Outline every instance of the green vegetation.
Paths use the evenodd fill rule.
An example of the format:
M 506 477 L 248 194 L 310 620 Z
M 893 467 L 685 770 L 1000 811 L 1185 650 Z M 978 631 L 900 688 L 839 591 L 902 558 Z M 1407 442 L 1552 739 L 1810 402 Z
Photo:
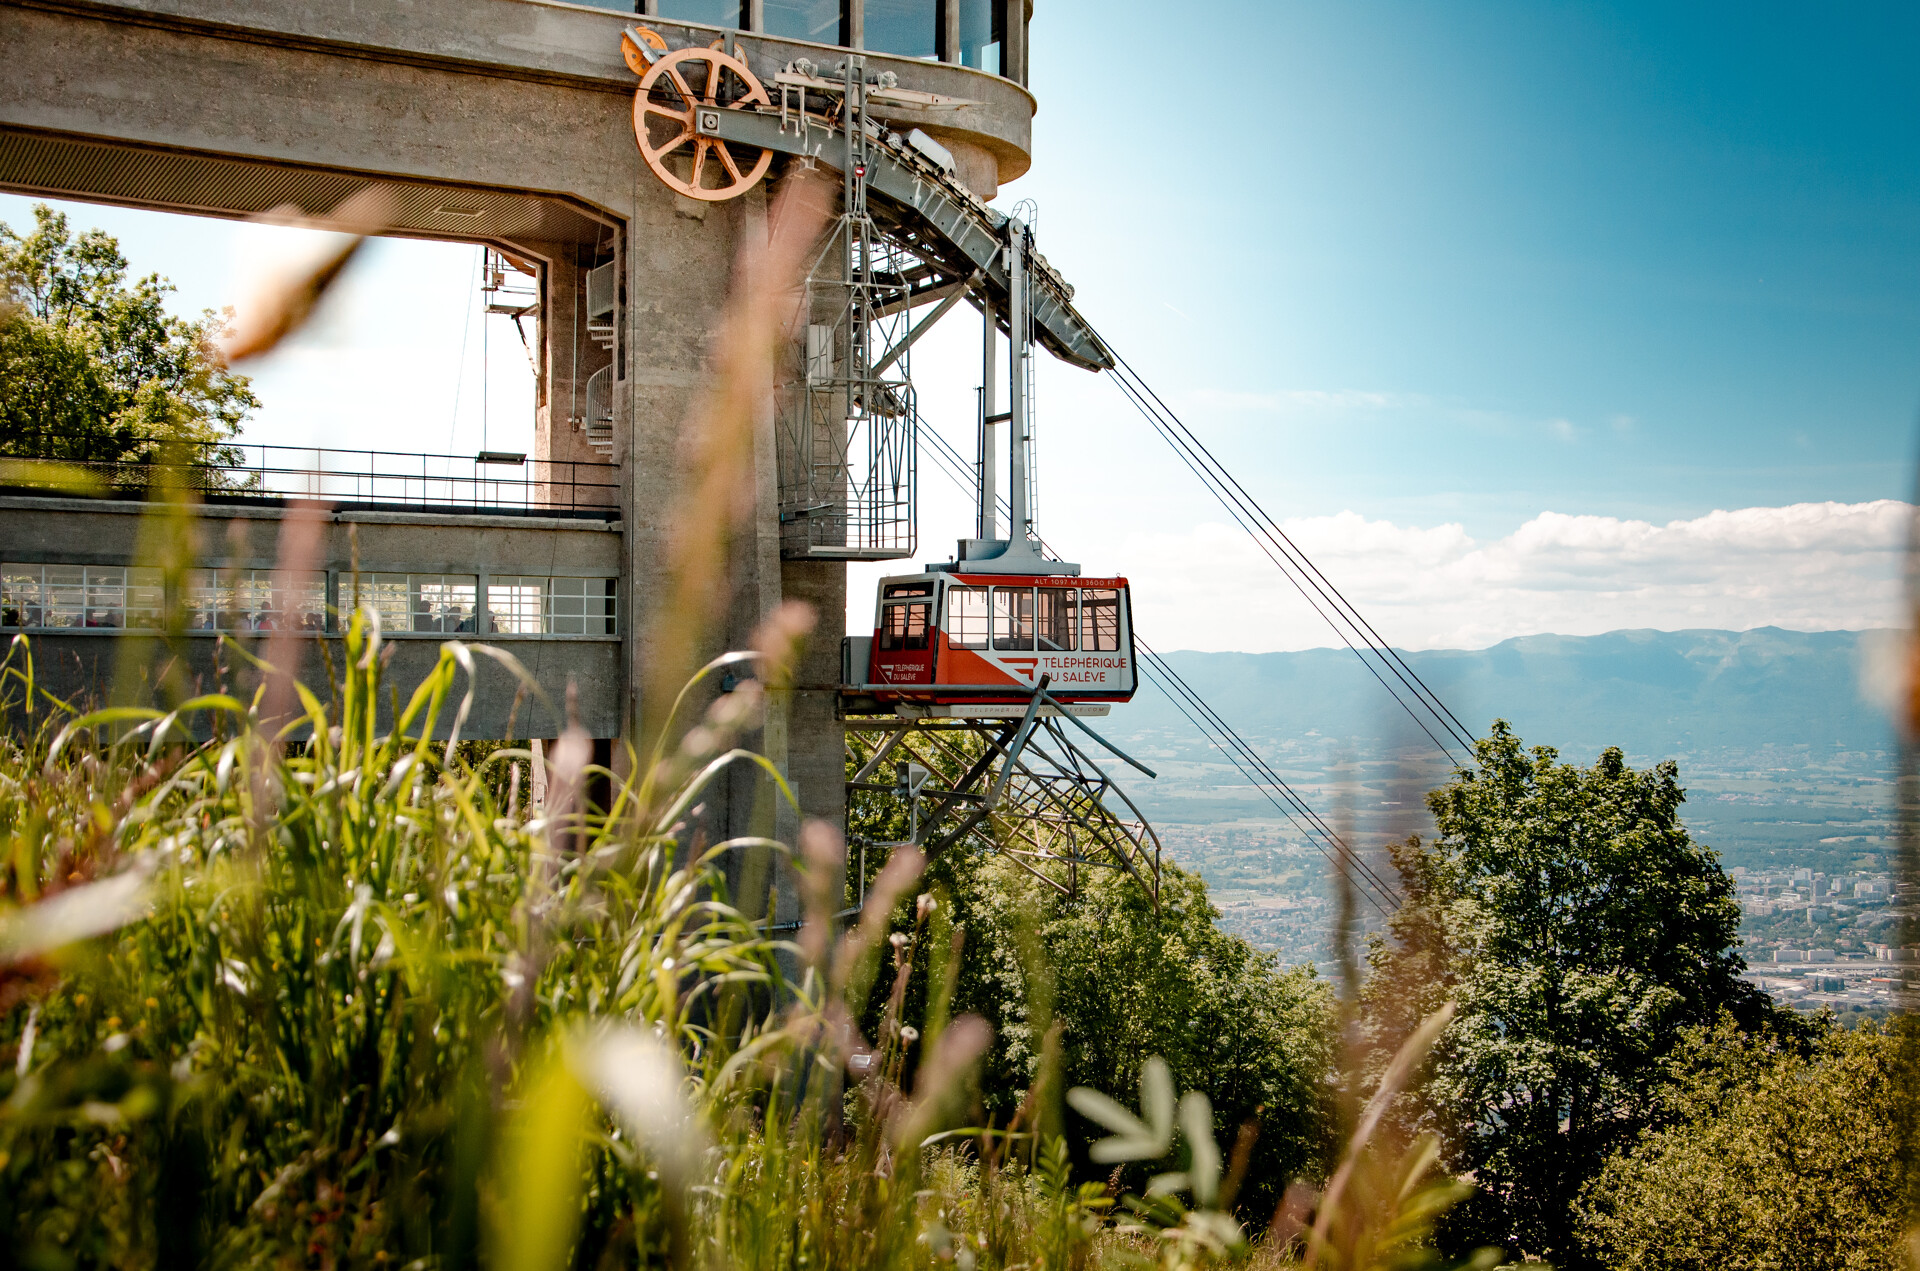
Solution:
M 1902 1265 L 1904 1188 L 1896 1133 L 1912 1090 L 1903 1049 L 1909 1040 L 1870 1025 L 1851 1032 L 1829 1025 L 1805 1048 L 1742 1033 L 1725 1020 L 1717 1028 L 1693 1030 L 1673 1055 L 1673 1084 L 1662 1093 L 1662 1126 L 1610 1161 L 1581 1198 L 1579 1217 L 1598 1258 L 1623 1271 L 1747 1271 L 1788 1266 L 1809 1271 L 1890 1271 Z
M 1678 815 L 1684 795 L 1671 762 L 1636 772 L 1612 749 L 1589 769 L 1561 763 L 1551 748 L 1526 750 L 1503 721 L 1476 748 L 1476 765 L 1428 797 L 1440 837 L 1429 846 L 1414 840 L 1396 853 L 1406 900 L 1391 924 L 1395 942 L 1373 948 L 1378 985 L 1424 985 L 1420 997 L 1378 1003 L 1383 1012 L 1421 1010 L 1443 999 L 1458 1003 L 1459 1016 L 1438 1045 L 1419 1118 L 1442 1134 L 1450 1168 L 1473 1174 L 1479 1189 L 1448 1221 L 1453 1236 L 1470 1244 L 1494 1243 L 1566 1266 L 1587 1265 L 1573 1201 L 1608 1160 L 1654 1123 L 1663 1093 L 1665 1066 L 1686 1031 L 1730 1013 L 1751 1030 L 1795 1035 L 1805 1027 L 1739 979 L 1733 887 L 1711 851 L 1692 842 Z
M 35 696 L 29 645 L 16 639 L 0 680 L 16 730 L 0 755 L 0 831 L 6 835 L 0 1093 L 0 1216 L 25 1266 L 318 1265 L 842 1267 L 1281 1264 L 1306 1247 L 1306 1265 L 1404 1265 L 1455 1191 L 1430 1177 L 1431 1152 L 1355 1133 L 1348 1200 L 1263 1243 L 1229 1213 L 1251 1165 L 1212 1136 L 1240 1118 L 1193 1088 L 1176 1102 L 1168 1064 L 1144 1057 L 1137 1133 L 1096 1090 L 1075 1086 L 1076 1126 L 1123 1131 L 1077 1149 L 1063 1135 L 1062 1033 L 1105 1029 L 1121 1008 L 1113 992 L 1080 1005 L 1081 961 L 1120 949 L 1140 967 L 1116 992 L 1169 992 L 1187 1020 L 1139 1001 L 1136 1021 L 1076 1062 L 1106 1071 L 1165 1039 L 1184 1075 L 1222 1061 L 1228 1101 L 1279 1094 L 1301 1119 L 1274 1142 L 1324 1178 L 1324 992 L 1214 935 L 1199 884 L 1180 879 L 1158 918 L 1114 892 L 1103 910 L 1053 915 L 1040 945 L 1060 949 L 1058 1033 L 1039 1016 L 1049 959 L 1029 949 L 1014 970 L 1041 1038 L 1013 1116 L 990 1111 L 978 1065 L 994 1033 L 955 990 L 915 1007 L 909 984 L 958 980 L 949 917 L 911 851 L 892 853 L 850 930 L 830 919 L 842 858 L 825 827 L 813 827 L 793 871 L 809 916 L 794 942 L 781 945 L 727 902 L 721 867 L 729 853 L 781 851 L 763 839 L 722 842 L 695 855 L 686 830 L 705 784 L 754 756 L 728 747 L 759 711 L 758 679 L 717 698 L 683 743 L 629 764 L 605 810 L 580 805 L 590 777 L 583 738 L 559 740 L 546 807 L 523 804 L 525 750 L 436 744 L 478 650 L 454 644 L 383 733 L 371 706 L 383 695 L 377 635 L 354 619 L 338 703 L 299 690 L 296 718 L 276 731 L 262 723 L 288 685 L 271 671 L 251 701 L 221 693 L 160 710 L 122 707 L 76 717 Z M 1215 964 L 1172 977 L 1153 974 L 1129 930 Z M 1260 1029 L 1226 1047 L 1195 1042 L 1194 1025 Z M 730 654 L 702 676 L 751 660 L 776 684 L 782 659 Z M 1284 1061 L 1256 1051 L 1292 1035 L 1305 1053 Z M 1111 1166 L 1141 1177 L 1114 1189 L 1099 1180 Z
M 741 747 L 812 623 L 790 609 L 771 615 L 755 647 L 648 690 L 650 747 L 603 771 L 576 730 L 549 749 L 545 804 L 530 806 L 530 751 L 455 738 L 480 658 L 527 678 L 501 650 L 450 642 L 422 685 L 385 684 L 378 628 L 350 614 L 335 692 L 325 701 L 258 660 L 290 648 L 228 641 L 222 654 L 256 690 L 191 697 L 159 675 L 161 703 L 83 713 L 40 692 L 24 637 L 0 664 L 0 1267 L 713 1268 L 1030 1269 L 1277 1267 L 1410 1271 L 1544 1255 L 1565 1268 L 1894 1267 L 1906 1222 L 1900 1128 L 1913 1124 L 1907 1026 L 1849 1032 L 1776 1009 L 1741 981 L 1733 884 L 1682 823 L 1675 765 L 1634 771 L 1616 749 L 1580 769 L 1496 726 L 1466 768 L 1428 798 L 1440 835 L 1396 848 L 1404 904 L 1341 991 L 1226 934 L 1200 877 L 1167 864 L 1157 894 L 1120 871 L 1032 872 L 1000 853 L 906 848 L 899 803 L 861 790 L 848 818 L 868 866 L 851 877 L 838 833 L 810 822 L 796 851 L 761 836 L 713 842 L 701 813 L 707 788 L 750 771 L 770 804 L 791 794 L 765 760 Z M 209 328 L 163 318 L 155 279 L 130 287 L 113 244 L 44 215 L 33 237 L 2 242 L 13 304 L 0 339 L 40 370 L 0 383 L 10 422 L 78 421 L 87 462 L 143 457 L 155 438 L 224 441 L 252 399 L 205 354 Z M 692 665 L 710 630 L 729 526 L 688 515 L 652 637 L 661 669 Z M 723 508 L 750 463 L 745 392 L 717 395 L 695 456 L 694 503 Z M 729 319 L 737 384 L 757 383 L 767 313 L 748 292 Z M 758 920 L 769 877 L 803 914 L 795 931 Z M 169 505 L 153 538 L 183 543 L 190 507 Z M 179 638 L 177 611 L 151 640 Z
M 246 378 L 227 371 L 211 348 L 222 322 L 211 311 L 193 322 L 171 317 L 163 306 L 170 286 L 155 274 L 129 281 L 129 266 L 113 237 L 94 229 L 72 237 L 66 218 L 43 205 L 35 207 L 35 227 L 23 237 L 0 223 L 0 454 L 96 463 L 150 463 L 168 442 L 196 445 L 199 462 L 232 464 L 236 456 L 218 444 L 235 436 L 248 413 L 259 405 Z

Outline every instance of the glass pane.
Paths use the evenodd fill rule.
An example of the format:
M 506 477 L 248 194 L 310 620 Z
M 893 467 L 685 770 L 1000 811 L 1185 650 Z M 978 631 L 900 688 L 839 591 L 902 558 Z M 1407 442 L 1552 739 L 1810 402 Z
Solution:
M 85 626 L 92 628 L 116 628 L 124 625 L 124 615 L 126 600 L 125 569 L 89 566 L 85 571 L 86 581 L 86 603 Z
M 159 626 L 164 608 L 164 583 L 162 570 L 155 568 L 134 568 L 127 571 L 128 592 L 126 626 L 149 628 Z
M 546 580 L 538 578 L 506 577 L 496 576 L 489 581 L 488 600 L 490 631 L 508 634 L 535 635 L 542 633 Z
M 599 625 L 597 629 L 590 620 L 588 624 L 588 634 L 613 635 L 616 631 L 616 579 L 593 580 L 592 585 L 595 592 Z
M 585 617 L 586 607 L 586 584 L 588 580 L 575 578 L 555 578 L 550 581 L 548 622 L 546 628 L 550 633 L 576 635 L 588 633 Z
M 44 570 L 44 599 L 43 626 L 57 628 L 84 626 L 85 610 L 85 571 L 83 567 L 47 566 Z
M 880 640 L 882 650 L 925 650 L 928 646 L 928 631 L 932 606 L 928 603 L 886 605 L 884 609 Z
M 864 43 L 867 50 L 904 56 L 930 59 L 937 56 L 938 10 L 937 0 L 866 0 L 864 8 Z
M 998 74 L 1001 69 L 1002 32 L 1004 8 L 1003 0 L 948 0 L 959 6 L 960 61 L 964 65 Z
M 42 625 L 41 578 L 40 566 L 0 565 L 0 625 L 12 627 L 36 627 Z
M 841 0 L 765 0 L 763 14 L 766 34 L 827 44 L 844 44 L 841 23 Z
M 187 613 L 187 628 L 194 630 L 213 630 L 218 628 L 217 618 L 220 606 L 222 589 L 218 575 L 212 570 L 190 570 L 187 576 L 185 602 Z
M 659 0 L 658 16 L 664 18 L 727 27 L 742 27 L 742 3 L 738 0 Z
M 949 589 L 947 597 L 947 614 L 945 628 L 949 645 L 954 648 L 984 650 L 988 645 L 988 630 L 987 589 L 974 587 L 954 587 Z
M 993 629 L 993 646 L 996 651 L 1027 651 L 1034 649 L 1034 593 L 1032 588 L 1013 589 L 997 587 L 992 589 Z
M 411 617 L 408 604 L 408 576 L 401 574 L 365 574 L 359 576 L 354 605 L 370 607 L 377 614 L 383 633 L 411 630 Z
M 429 632 L 471 633 L 475 630 L 474 615 L 477 587 L 475 579 L 459 576 L 410 576 L 412 584 L 409 598 L 413 619 L 412 630 Z
M 1082 592 L 1082 649 L 1088 651 L 1111 652 L 1119 650 L 1119 592 L 1111 589 L 1088 589 Z
M 255 571 L 252 590 L 257 599 L 252 616 L 254 629 L 316 631 L 325 630 L 326 575 L 319 571 Z
M 1070 588 L 1040 588 L 1038 592 L 1038 637 L 1040 650 L 1071 651 L 1077 647 L 1074 608 L 1075 590 Z

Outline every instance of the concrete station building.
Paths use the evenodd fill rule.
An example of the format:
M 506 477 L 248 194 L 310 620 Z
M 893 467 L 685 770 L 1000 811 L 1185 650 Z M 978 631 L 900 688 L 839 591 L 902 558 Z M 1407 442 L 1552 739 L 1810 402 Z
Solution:
M 770 193 L 791 166 L 835 157 L 768 109 L 744 121 L 773 152 L 768 176 L 732 198 L 688 197 L 651 172 L 635 141 L 635 26 L 659 38 L 645 55 L 719 45 L 786 107 L 854 93 L 871 128 L 843 130 L 840 155 L 858 143 L 878 241 L 862 285 L 894 289 L 869 317 L 913 325 L 963 299 L 1004 320 L 1005 280 L 977 241 L 1007 224 L 983 202 L 1027 170 L 1035 102 L 1026 87 L 1029 0 L 641 0 L 641 6 L 535 0 L 5 0 L 0 3 L 0 189 L 222 218 L 295 211 L 308 224 L 354 227 L 368 191 L 379 192 L 380 233 L 485 244 L 524 279 L 524 312 L 537 336 L 534 452 L 516 458 L 259 455 L 264 490 L 208 498 L 186 587 L 194 673 L 213 675 L 214 634 L 290 624 L 314 631 L 306 677 L 325 684 L 322 647 L 338 652 L 337 612 L 361 600 L 381 609 L 399 680 L 422 674 L 450 632 L 474 632 L 515 652 L 558 701 L 573 681 L 581 720 L 595 738 L 616 738 L 640 719 L 673 508 L 687 481 L 683 433 L 712 377 L 713 339 L 743 247 L 766 232 Z M 840 497 L 862 474 L 821 473 L 778 410 L 755 424 L 752 531 L 734 544 L 717 647 L 737 647 L 785 599 L 811 603 L 823 619 L 792 692 L 774 703 L 761 743 L 814 817 L 845 820 L 844 733 L 837 711 L 847 561 L 913 554 L 911 432 L 892 472 L 905 497 L 877 529 Z M 5 622 L 32 635 L 43 682 L 60 694 L 108 693 L 115 635 L 158 609 L 155 576 L 140 573 L 151 505 L 13 487 L 0 496 L 0 561 L 12 581 Z M 906 379 L 840 326 L 819 297 L 783 362 L 795 383 L 866 378 L 889 392 Z M 1098 370 L 1105 353 L 1070 308 L 1071 290 L 1038 264 L 1034 338 L 1058 357 Z M 511 678 L 482 671 L 470 734 L 536 736 L 554 737 L 562 723 L 516 697 Z M 277 577 L 288 519 L 318 509 L 301 578 Z M 728 829 L 745 829 L 746 807 L 721 808 Z

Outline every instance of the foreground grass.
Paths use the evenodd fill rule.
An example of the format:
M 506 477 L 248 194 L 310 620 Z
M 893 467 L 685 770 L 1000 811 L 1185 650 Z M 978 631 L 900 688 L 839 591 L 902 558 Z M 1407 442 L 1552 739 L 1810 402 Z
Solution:
M 0 1220 L 19 1266 L 352 1266 L 1019 1267 L 1307 1261 L 1360 1267 L 1418 1244 L 1428 1215 L 1453 1195 L 1424 1185 L 1430 1152 L 1384 1153 L 1358 1138 L 1349 1203 L 1258 1248 L 1226 1211 L 1231 1194 L 1204 1094 L 1182 1096 L 1149 1064 L 1138 1114 L 1093 1091 L 1074 1091 L 1075 1107 L 1112 1130 L 1095 1162 L 1165 1161 L 1147 1196 L 1116 1197 L 1102 1182 L 1076 1182 L 1064 1140 L 1037 1133 L 1047 1078 L 1010 1125 L 968 1128 L 973 1072 L 991 1037 L 978 1017 L 903 1019 L 906 983 L 927 952 L 932 897 L 914 895 L 923 862 L 909 850 L 891 858 L 854 923 L 835 923 L 844 864 L 831 831 L 810 826 L 798 857 L 762 838 L 703 844 L 696 824 L 703 789 L 734 765 L 765 763 L 733 743 L 760 711 L 755 679 L 718 698 L 677 747 L 636 759 L 627 778 L 590 769 L 585 737 L 568 734 L 552 749 L 546 806 L 525 805 L 529 752 L 494 747 L 481 758 L 432 737 L 464 713 L 458 687 L 482 649 L 447 644 L 437 669 L 381 731 L 380 634 L 355 616 L 337 703 L 268 677 L 255 699 L 208 695 L 166 711 L 121 708 L 77 717 L 36 695 L 26 641 L 9 650 L 0 696 L 22 727 L 0 743 L 0 1057 Z M 774 857 L 806 898 L 807 922 L 783 942 L 728 901 L 723 864 L 733 852 Z M 261 723 L 275 692 L 298 709 L 282 728 Z M 595 776 L 608 780 L 611 807 L 587 808 L 581 794 Z M 876 994 L 886 1004 L 871 1038 L 856 1023 Z

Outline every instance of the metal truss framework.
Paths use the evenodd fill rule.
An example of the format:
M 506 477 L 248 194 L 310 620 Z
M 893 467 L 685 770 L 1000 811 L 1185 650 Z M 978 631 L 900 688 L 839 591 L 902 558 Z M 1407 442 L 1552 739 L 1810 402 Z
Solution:
M 860 852 L 912 844 L 933 855 L 956 848 L 997 851 L 1064 896 L 1077 893 L 1082 868 L 1105 868 L 1127 872 L 1159 904 L 1161 845 L 1149 822 L 1123 791 L 1066 731 L 1057 715 L 1033 711 L 1025 719 L 850 718 L 846 721 L 848 760 L 858 768 L 847 790 L 896 799 L 907 805 L 908 837 L 894 842 L 853 839 Z
M 850 57 L 843 70 L 842 94 L 853 142 L 843 174 L 843 209 L 809 270 L 801 300 L 806 324 L 800 372 L 779 394 L 782 552 L 789 559 L 885 560 L 912 555 L 917 545 L 917 420 L 908 355 L 913 333 L 910 311 L 919 262 L 910 249 L 881 233 L 869 208 L 866 183 L 872 139 L 865 124 L 864 62 Z

